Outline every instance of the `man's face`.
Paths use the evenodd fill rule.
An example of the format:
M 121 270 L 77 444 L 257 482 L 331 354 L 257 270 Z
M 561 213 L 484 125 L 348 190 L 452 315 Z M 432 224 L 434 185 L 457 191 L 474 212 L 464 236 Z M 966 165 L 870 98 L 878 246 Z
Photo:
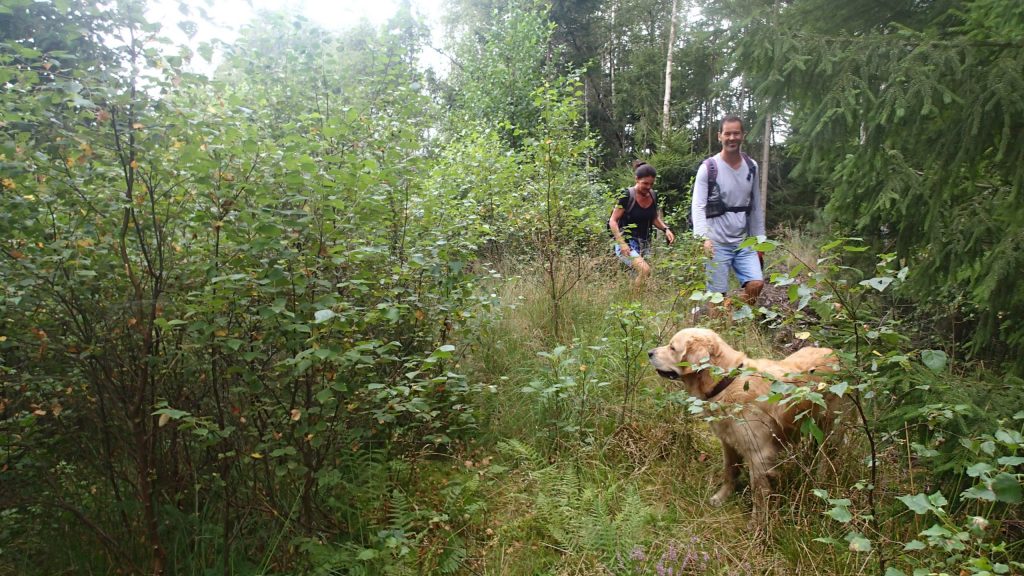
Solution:
M 741 123 L 736 121 L 724 122 L 718 136 L 725 152 L 738 152 L 740 148 L 744 135 Z
M 636 183 L 634 189 L 639 194 L 645 195 L 649 194 L 653 187 L 655 179 L 652 175 L 647 177 L 641 178 L 636 179 Z

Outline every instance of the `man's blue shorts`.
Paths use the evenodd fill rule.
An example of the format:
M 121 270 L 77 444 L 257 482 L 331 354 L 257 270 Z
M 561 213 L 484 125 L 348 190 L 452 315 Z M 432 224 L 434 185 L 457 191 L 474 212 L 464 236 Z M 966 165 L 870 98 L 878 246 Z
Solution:
M 763 280 L 763 275 L 757 252 L 748 247 L 740 249 L 738 244 L 723 244 L 713 243 L 713 257 L 706 262 L 707 282 L 707 290 L 711 292 L 727 293 L 728 289 L 729 269 L 734 270 L 741 287 L 751 280 Z
M 644 242 L 638 239 L 631 238 L 627 240 L 630 250 L 629 256 L 622 254 L 621 247 L 618 243 L 615 244 L 614 251 L 619 260 L 626 264 L 628 266 L 632 267 L 632 259 L 639 256 L 648 257 L 650 251 L 648 242 Z

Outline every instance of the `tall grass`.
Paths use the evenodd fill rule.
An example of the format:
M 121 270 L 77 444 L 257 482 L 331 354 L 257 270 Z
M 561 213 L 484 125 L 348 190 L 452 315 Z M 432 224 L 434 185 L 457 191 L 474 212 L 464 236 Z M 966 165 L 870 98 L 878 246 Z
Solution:
M 492 454 L 506 471 L 492 484 L 487 528 L 468 552 L 475 571 L 482 574 L 665 574 L 757 574 L 864 574 L 871 570 L 812 540 L 822 534 L 822 502 L 810 494 L 812 464 L 806 454 L 793 453 L 786 461 L 776 515 L 768 519 L 767 534 L 749 531 L 750 498 L 744 493 L 717 510 L 706 503 L 721 477 L 718 443 L 702 420 L 687 413 L 682 392 L 657 376 L 648 366 L 646 351 L 690 323 L 689 283 L 696 268 L 680 254 L 664 253 L 654 259 L 655 276 L 645 288 L 635 291 L 628 275 L 609 257 L 579 271 L 585 276 L 561 303 L 568 340 L 556 343 L 544 329 L 552 312 L 541 279 L 525 274 L 505 279 L 496 289 L 507 306 L 483 331 L 466 362 L 472 376 L 494 385 L 483 407 L 486 414 L 481 450 Z M 734 323 L 721 318 L 704 320 L 736 346 L 755 355 L 774 355 L 771 336 L 747 323 Z

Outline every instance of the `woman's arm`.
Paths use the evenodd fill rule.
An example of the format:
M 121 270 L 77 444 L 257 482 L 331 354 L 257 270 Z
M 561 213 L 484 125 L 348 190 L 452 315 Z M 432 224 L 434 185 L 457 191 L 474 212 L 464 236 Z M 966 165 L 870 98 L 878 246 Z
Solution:
M 625 212 L 625 208 L 620 205 L 616 205 L 611 214 L 608 224 L 609 227 L 617 244 L 618 244 L 627 256 L 629 253 L 629 248 L 628 244 L 625 240 L 618 225 L 619 220 Z
M 660 230 L 664 231 L 666 235 L 666 238 L 669 244 L 673 243 L 675 238 L 673 233 L 666 223 L 661 219 L 661 215 L 657 214 L 653 222 L 653 225 Z

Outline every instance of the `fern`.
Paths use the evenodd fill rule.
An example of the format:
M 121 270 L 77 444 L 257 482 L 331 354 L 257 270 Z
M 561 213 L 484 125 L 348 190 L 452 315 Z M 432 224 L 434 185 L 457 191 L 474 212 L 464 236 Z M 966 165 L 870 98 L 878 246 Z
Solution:
M 583 527 L 583 540 L 585 548 L 605 560 L 613 559 L 618 537 L 616 527 L 608 504 L 607 493 L 603 495 L 591 494 L 587 496 L 593 496 L 586 521 Z
M 536 515 L 547 534 L 558 547 L 574 553 L 590 555 L 606 563 L 627 552 L 640 542 L 651 519 L 651 507 L 646 504 L 635 486 L 625 487 L 625 496 L 620 496 L 623 490 L 622 486 L 614 484 L 599 488 L 592 485 L 585 485 L 577 468 L 573 466 L 552 466 L 533 473 L 539 490 L 535 498 Z
M 533 473 L 541 490 L 536 499 L 538 517 L 544 522 L 548 533 L 561 546 L 573 549 L 579 539 L 579 519 L 577 511 L 580 489 L 580 480 L 575 468 L 552 466 Z
M 453 536 L 449 539 L 448 543 L 437 563 L 437 572 L 441 574 L 452 574 L 457 573 L 466 557 L 467 552 L 465 542 L 457 536 Z
M 520 441 L 515 439 L 510 439 L 499 442 L 497 446 L 498 452 L 504 456 L 512 458 L 526 465 L 527 470 L 536 469 L 544 465 L 545 460 L 535 448 Z

